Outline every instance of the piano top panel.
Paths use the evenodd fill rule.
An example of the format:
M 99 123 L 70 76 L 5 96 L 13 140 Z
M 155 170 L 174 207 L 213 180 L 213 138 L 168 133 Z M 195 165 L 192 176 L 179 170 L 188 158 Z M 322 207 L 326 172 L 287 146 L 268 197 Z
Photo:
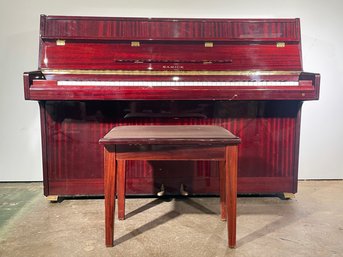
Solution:
M 275 41 L 275 40 L 287 42 L 292 41 L 300 42 L 300 23 L 299 19 L 191 19 L 169 18 L 125 18 L 103 17 L 86 17 L 64 16 L 51 16 L 41 15 L 41 37 L 44 39 L 74 39 L 119 40 L 182 40 L 201 41 L 205 40 L 224 41 Z
M 302 71 L 299 19 L 170 19 L 83 17 L 59 16 L 43 16 L 41 18 L 41 31 L 39 69 L 72 69 L 121 70 L 293 70 Z

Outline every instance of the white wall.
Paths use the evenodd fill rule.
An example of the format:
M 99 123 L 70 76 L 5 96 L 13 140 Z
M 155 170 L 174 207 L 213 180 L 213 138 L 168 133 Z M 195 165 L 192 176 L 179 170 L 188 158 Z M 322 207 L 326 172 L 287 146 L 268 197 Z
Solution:
M 341 13 L 343 6 L 339 0 L 316 1 L 312 0 L 290 0 L 286 1 L 270 0 L 248 1 L 230 0 L 196 0 L 191 1 L 181 0 L 166 1 L 160 0 L 128 0 L 124 1 L 106 0 L 75 0 L 71 1 L 61 0 L 57 1 L 39 0 L 21 1 L 17 0 L 7 1 L 1 0 L 0 5 L 0 73 L 0 181 L 33 181 L 42 180 L 40 136 L 38 102 L 24 101 L 22 75 L 23 71 L 35 70 L 37 66 L 38 52 L 39 14 L 111 16 L 166 17 L 187 17 L 248 18 L 301 17 L 304 71 L 318 72 L 322 74 L 320 101 L 304 102 L 301 136 L 299 178 L 338 178 L 343 179 L 343 141 L 340 134 L 343 130 L 342 107 L 339 100 L 343 97 L 343 28 L 343 19 Z

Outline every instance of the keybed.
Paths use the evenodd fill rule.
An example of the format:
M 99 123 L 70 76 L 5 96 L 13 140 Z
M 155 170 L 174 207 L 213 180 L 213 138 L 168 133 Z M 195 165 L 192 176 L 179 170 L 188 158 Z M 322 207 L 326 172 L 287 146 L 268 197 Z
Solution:
M 133 87 L 207 87 L 211 86 L 218 87 L 234 86 L 241 87 L 250 86 L 255 87 L 282 86 L 299 86 L 299 81 L 74 81 L 66 80 L 64 81 L 57 81 L 57 86 L 111 86 L 118 87 L 123 86 L 128 87 L 132 86 Z

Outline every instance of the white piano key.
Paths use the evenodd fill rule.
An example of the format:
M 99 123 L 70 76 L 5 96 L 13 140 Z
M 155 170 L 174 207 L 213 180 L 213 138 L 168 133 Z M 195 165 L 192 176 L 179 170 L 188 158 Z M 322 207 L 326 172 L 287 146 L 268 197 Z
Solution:
M 166 87 L 170 86 L 174 87 L 181 86 L 179 87 L 195 86 L 199 87 L 204 86 L 213 86 L 217 87 L 232 86 L 240 87 L 249 86 L 267 86 L 265 87 L 272 86 L 276 87 L 279 86 L 299 86 L 299 81 L 58 81 L 57 84 L 59 86 L 142 86 L 155 87 L 159 86 Z

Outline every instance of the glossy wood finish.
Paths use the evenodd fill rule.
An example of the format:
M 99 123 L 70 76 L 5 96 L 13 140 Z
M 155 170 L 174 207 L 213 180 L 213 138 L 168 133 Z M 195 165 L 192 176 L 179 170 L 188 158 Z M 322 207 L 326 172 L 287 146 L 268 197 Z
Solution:
M 299 19 L 161 19 L 53 16 L 42 15 L 41 22 L 38 70 L 24 73 L 24 87 L 25 99 L 40 101 L 42 138 L 44 195 L 94 195 L 103 194 L 102 150 L 96 143 L 111 127 L 121 125 L 161 125 L 170 124 L 183 125 L 202 124 L 222 126 L 245 138 L 239 153 L 238 188 L 239 193 L 259 193 L 296 192 L 301 106 L 302 101 L 319 99 L 320 74 L 302 72 L 300 25 Z M 219 194 L 219 170 L 213 163 L 198 161 L 164 165 L 158 162 L 127 161 L 127 194 L 155 194 L 161 184 L 165 184 L 168 193 L 175 194 L 183 183 L 192 194 Z M 151 87 L 58 86 L 57 82 L 62 80 L 127 81 L 172 81 L 175 75 L 153 75 L 155 71 L 170 72 L 179 72 L 178 81 L 298 81 L 300 86 L 240 87 L 236 86 L 224 87 Z M 208 75 L 217 71 L 245 73 L 233 75 Z M 132 41 L 141 43 L 139 47 L 130 46 Z M 125 71 L 120 75 L 112 75 L 114 71 Z M 136 72 L 144 71 L 146 75 L 132 75 Z M 108 74 L 101 73 L 102 69 L 110 69 Z M 185 170 L 191 170 L 193 175 L 186 175 Z M 181 72 L 195 72 L 192 76 Z
M 48 124 L 46 118 L 45 103 L 43 102 L 39 102 L 40 116 L 41 135 L 42 149 L 42 160 L 43 174 L 44 194 L 46 196 L 52 195 L 52 193 L 50 193 L 49 188 L 51 188 L 49 185 L 49 173 L 52 173 L 49 169 L 49 162 L 47 154 L 48 154 L 48 149 L 49 145 L 48 140 L 47 142 L 48 137 L 46 133 L 49 133 L 47 126 Z
M 131 47 L 130 42 L 100 43 L 68 42 L 63 46 L 56 45 L 56 42 L 49 42 L 44 42 L 44 52 L 42 55 L 41 69 L 74 69 L 117 70 L 148 70 L 149 66 L 151 71 L 156 70 L 169 70 L 165 67 L 175 66 L 182 70 L 250 70 L 252 66 L 257 70 L 301 70 L 301 65 L 299 48 L 299 44 L 290 44 L 281 48 L 276 47 L 276 43 L 250 44 L 244 45 L 229 43 L 214 43 L 216 46 L 209 48 L 205 47 L 203 43 L 191 42 L 174 44 L 176 42 L 142 42 L 140 47 Z M 191 56 L 185 53 L 193 52 Z
M 225 185 L 226 209 L 228 232 L 228 244 L 230 248 L 234 248 L 236 244 L 236 224 L 237 192 L 237 165 L 238 151 L 237 147 L 233 146 L 226 146 L 225 170 Z
M 236 232 L 237 162 L 238 153 L 237 146 L 240 142 L 240 139 L 222 128 L 217 126 L 182 126 L 176 125 L 169 126 L 122 126 L 114 128 L 99 141 L 105 147 L 104 163 L 105 175 L 104 179 L 105 191 L 105 216 L 106 246 L 113 246 L 114 214 L 115 196 L 117 192 L 115 182 L 118 181 L 118 187 L 124 189 L 125 181 L 122 176 L 118 179 L 117 174 L 125 173 L 125 169 L 123 163 L 128 160 L 135 160 L 139 159 L 146 160 L 182 160 L 186 159 L 193 160 L 219 160 L 224 168 L 225 186 L 220 192 L 226 191 L 221 196 L 225 195 L 226 204 L 221 210 L 227 212 L 220 217 L 228 217 L 228 246 L 233 249 L 236 245 Z M 124 219 L 125 213 L 125 207 L 122 203 L 125 202 L 125 194 L 118 192 L 118 204 L 121 203 L 118 207 L 120 212 L 119 217 Z M 159 146 L 173 147 L 174 151 L 172 154 Z M 197 150 L 189 152 L 187 150 L 190 146 Z M 220 147 L 219 151 L 215 150 L 212 154 L 212 147 L 216 148 Z M 136 128 L 143 133 L 141 136 L 137 134 Z M 141 147 L 132 148 L 131 145 L 136 145 Z M 223 207 L 224 199 L 221 199 L 221 206 Z M 210 153 L 207 155 L 201 154 L 204 152 Z M 118 161 L 118 168 L 114 163 Z M 113 168 L 112 173 L 111 172 L 110 168 Z
M 278 39 L 291 42 L 300 40 L 300 23 L 299 19 L 223 19 L 157 18 L 92 17 L 60 16 L 53 16 L 41 15 L 41 37 L 44 39 L 73 39 L 80 40 L 84 39 L 119 40 L 130 40 L 134 38 L 138 40 L 187 40 L 191 41 L 198 40 L 210 40 L 227 41 L 231 40 L 250 41 L 266 41 Z
M 226 198 L 226 186 L 225 165 L 226 164 L 225 161 L 221 161 L 217 164 L 219 164 L 219 178 L 220 182 L 219 191 L 220 197 L 221 215 L 221 219 L 223 220 L 227 220 L 227 212 L 226 205 L 227 207 Z
M 113 246 L 113 240 L 114 220 L 115 216 L 114 215 L 115 204 L 116 186 L 117 170 L 116 157 L 115 152 L 108 152 L 105 147 L 104 152 L 104 183 L 105 209 L 105 228 L 106 226 L 105 234 L 105 238 L 106 246 Z
M 176 60 L 175 64 L 187 60 L 186 64 L 195 59 L 211 61 L 219 58 L 227 60 L 233 59 L 232 63 L 237 66 L 241 61 L 234 62 L 236 57 L 248 58 L 250 65 L 249 69 L 254 69 L 254 64 L 260 66 L 262 61 L 258 57 L 260 52 L 270 53 L 265 55 L 263 70 L 268 69 L 269 65 L 275 61 L 269 57 L 272 53 L 284 59 L 278 63 L 274 62 L 277 66 L 283 63 L 288 66 L 290 70 L 301 70 L 300 51 L 300 24 L 299 19 L 164 19 L 130 18 L 86 17 L 71 17 L 41 16 L 41 23 L 40 68 L 70 68 L 74 65 L 79 68 L 85 68 L 86 62 L 81 62 L 83 55 L 92 60 L 92 69 L 104 69 L 103 64 L 115 65 L 119 61 L 125 64 L 127 60 L 139 61 L 146 60 L 163 63 L 172 63 L 172 60 Z M 129 63 L 125 69 L 144 67 L 144 65 Z M 214 43 L 214 47 L 204 48 L 204 42 L 209 41 Z M 55 48 L 57 40 L 65 40 L 65 45 Z M 285 47 L 277 49 L 275 42 L 282 42 L 286 43 Z M 140 47 L 131 47 L 131 41 L 140 41 Z M 245 49 L 248 44 L 250 48 L 240 53 L 234 54 L 236 49 Z M 184 69 L 180 67 L 164 68 L 162 69 Z M 230 52 L 221 52 L 222 46 Z M 192 53 L 191 60 L 188 56 L 190 48 Z M 256 61 L 248 56 L 257 57 Z M 67 56 L 72 57 L 72 64 Z M 226 48 L 226 43 L 232 47 Z M 98 51 L 92 47 L 99 47 Z M 211 69 L 211 64 L 206 70 Z M 254 51 L 259 48 L 261 46 L 261 50 Z M 113 65 L 113 69 L 119 68 Z
M 52 102 L 48 101 L 40 103 L 45 120 L 42 130 L 45 136 L 45 142 L 43 160 L 47 164 L 44 173 L 48 178 L 45 182 L 45 193 L 57 195 L 103 195 L 102 150 L 97 141 L 114 126 L 131 125 L 215 125 L 224 127 L 244 139 L 240 147 L 238 189 L 239 193 L 267 193 L 296 192 L 297 174 L 297 145 L 299 134 L 298 122 L 301 104 L 297 102 L 269 101 L 240 102 L 218 101 L 195 101 L 119 102 L 63 102 Z M 127 161 L 128 170 L 126 184 L 128 194 L 146 194 L 151 195 L 158 192 L 161 184 L 165 184 L 168 194 L 177 194 L 181 183 L 186 185 L 191 195 L 204 194 L 219 195 L 219 172 L 217 166 L 209 162 L 183 162 L 164 164 L 160 162 Z
M 126 161 L 124 160 L 119 160 L 118 162 L 118 166 L 117 173 L 118 171 L 117 180 L 117 185 L 118 191 L 117 189 L 118 205 L 118 219 L 120 220 L 124 220 L 125 218 L 125 205 L 126 185 L 126 178 L 125 165 Z
M 34 100 L 228 100 L 232 101 L 245 100 L 316 100 L 319 96 L 319 83 L 313 85 L 312 80 L 300 81 L 300 86 L 284 87 L 286 86 L 250 87 L 233 87 L 198 87 L 194 86 L 186 87 L 158 87 L 154 88 L 148 87 L 137 87 L 131 86 L 127 87 L 89 86 L 76 87 L 74 86 L 57 86 L 56 81 L 43 81 L 34 81 L 29 90 L 29 99 Z M 312 74 L 313 80 L 318 81 L 314 78 L 319 74 Z
M 98 86 L 76 87 L 57 86 L 57 80 L 103 80 L 118 81 L 122 80 L 149 81 L 161 80 L 170 82 L 174 76 L 157 76 L 152 73 L 156 71 L 278 71 L 302 72 L 302 67 L 299 19 L 157 19 L 135 18 L 83 17 L 47 16 L 43 15 L 41 19 L 41 26 L 39 68 L 42 74 L 37 76 L 38 71 L 25 74 L 25 98 L 33 100 L 198 100 L 309 100 L 319 99 L 319 85 L 314 78 L 320 74 L 311 74 L 296 76 L 211 76 L 200 75 L 178 76 L 179 81 L 206 81 L 259 80 L 276 81 L 283 80 L 300 82 L 300 87 L 214 87 L 172 87 L 168 88 L 134 87 L 104 87 Z M 84 71 L 88 70 L 95 71 L 103 70 L 116 71 L 145 71 L 152 74 L 143 76 L 79 75 L 72 74 L 74 69 Z M 139 47 L 131 47 L 132 41 L 140 43 Z M 206 42 L 212 43 L 214 47 L 205 47 Z M 63 40 L 63 45 L 57 44 L 57 40 Z M 63 71 L 58 74 L 49 71 Z

